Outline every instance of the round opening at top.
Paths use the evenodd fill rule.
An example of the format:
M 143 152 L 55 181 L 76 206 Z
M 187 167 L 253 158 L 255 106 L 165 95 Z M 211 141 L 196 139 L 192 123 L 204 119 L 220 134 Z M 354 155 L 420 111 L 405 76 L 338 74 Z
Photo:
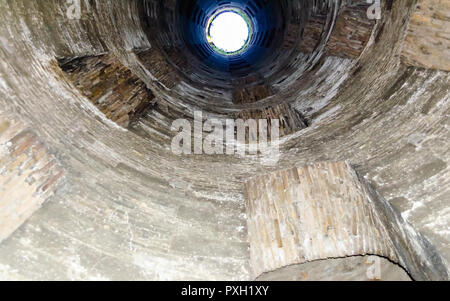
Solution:
M 246 14 L 236 9 L 229 9 L 215 13 L 208 23 L 207 30 L 207 38 L 210 45 L 215 51 L 221 54 L 230 55 L 238 54 L 244 51 L 248 45 L 252 32 L 250 20 Z

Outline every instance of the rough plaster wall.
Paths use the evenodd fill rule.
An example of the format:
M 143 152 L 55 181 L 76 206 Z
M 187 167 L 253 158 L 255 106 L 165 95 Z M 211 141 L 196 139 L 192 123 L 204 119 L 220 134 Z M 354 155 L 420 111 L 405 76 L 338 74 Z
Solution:
M 109 120 L 85 98 L 68 84 L 58 72 L 55 57 L 85 56 L 112 52 L 144 82 L 157 97 L 185 112 L 201 107 L 217 112 L 240 110 L 218 101 L 202 101 L 190 93 L 199 89 L 186 83 L 178 85 L 176 93 L 157 86 L 156 79 L 139 60 L 132 49 L 147 49 L 151 46 L 141 28 L 136 1 L 97 1 L 87 19 L 69 21 L 65 17 L 66 5 L 64 1 L 0 0 L 0 7 L 0 71 L 0 107 L 18 113 L 55 155 L 66 172 L 65 186 L 17 231 L 0 246 L 0 276 L 5 279 L 251 279 L 242 183 L 251 176 L 311 162 L 348 160 L 404 217 L 435 246 L 448 265 L 450 261 L 449 204 L 450 175 L 448 142 L 449 138 L 449 76 L 447 72 L 404 67 L 400 60 L 401 48 L 412 9 L 410 0 L 394 1 L 392 7 L 384 12 L 366 49 L 358 61 L 327 57 L 320 77 L 315 72 L 288 91 L 281 85 L 278 96 L 308 111 L 310 95 L 320 104 L 309 116 L 313 126 L 283 139 L 282 159 L 277 166 L 267 167 L 257 159 L 216 156 L 175 157 L 164 144 L 153 143 L 151 136 L 143 138 L 121 128 Z M 288 83 L 321 60 L 318 56 L 309 58 L 306 66 L 299 64 Z M 246 106 L 257 108 L 278 98 L 270 97 L 262 102 Z M 302 83 L 309 87 L 318 87 L 319 93 L 302 88 Z M 205 90 L 205 95 L 216 94 Z

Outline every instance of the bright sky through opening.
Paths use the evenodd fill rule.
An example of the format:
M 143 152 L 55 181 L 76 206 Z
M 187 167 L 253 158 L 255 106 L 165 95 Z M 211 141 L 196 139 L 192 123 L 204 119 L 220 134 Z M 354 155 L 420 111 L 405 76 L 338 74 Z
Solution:
M 244 18 L 238 14 L 234 12 L 224 12 L 216 17 L 211 24 L 210 31 L 210 36 L 215 46 L 227 52 L 235 52 L 240 50 L 244 47 L 249 36 L 249 30 L 248 25 Z

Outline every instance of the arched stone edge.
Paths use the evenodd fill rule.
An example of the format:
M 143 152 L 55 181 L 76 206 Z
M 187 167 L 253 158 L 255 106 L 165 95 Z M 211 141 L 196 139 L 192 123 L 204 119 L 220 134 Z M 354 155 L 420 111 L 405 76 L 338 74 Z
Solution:
M 300 168 L 295 168 L 253 178 L 246 183 L 245 190 L 250 248 L 250 262 L 255 278 L 263 273 L 273 271 L 286 266 L 322 259 L 364 255 L 375 255 L 385 257 L 405 268 L 414 280 L 449 280 L 448 271 L 440 256 L 424 236 L 414 230 L 388 202 L 355 171 L 348 162 L 324 162 Z

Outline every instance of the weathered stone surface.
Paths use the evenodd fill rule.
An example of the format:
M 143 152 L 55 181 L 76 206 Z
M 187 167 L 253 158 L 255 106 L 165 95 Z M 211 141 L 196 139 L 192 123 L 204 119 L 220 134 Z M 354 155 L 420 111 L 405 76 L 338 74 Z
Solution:
M 298 41 L 300 32 L 300 26 L 301 25 L 297 24 L 290 23 L 289 25 L 288 23 L 288 27 L 287 31 L 286 36 L 283 43 L 281 47 L 285 49 L 292 49 Z
M 243 104 L 254 103 L 258 101 L 262 100 L 272 95 L 272 92 L 270 88 L 267 84 L 263 85 L 260 85 L 243 88 L 235 90 L 233 94 L 233 102 L 236 104 Z
M 153 94 L 147 88 L 145 84 L 126 67 L 113 55 L 103 55 L 101 56 L 76 58 L 64 59 L 59 61 L 60 66 L 67 75 L 70 80 L 81 92 L 85 96 L 109 119 L 126 128 L 133 121 L 140 117 L 141 113 L 155 103 Z
M 192 73 L 191 67 L 187 59 L 183 54 L 182 50 L 176 47 L 171 47 L 166 49 L 165 50 L 166 55 L 167 53 L 168 58 L 171 62 L 173 64 L 178 68 L 182 70 L 186 73 L 188 74 Z
M 394 261 L 399 261 L 386 227 L 381 221 L 356 177 L 345 163 L 322 163 L 316 165 L 284 171 L 257 177 L 246 183 L 246 193 L 251 265 L 255 276 L 290 265 L 303 263 L 321 259 L 373 254 L 389 258 Z
M 343 9 L 338 18 L 327 46 L 327 53 L 330 55 L 340 57 L 353 59 L 359 57 L 369 41 L 375 22 L 367 17 L 367 13 L 369 6 L 348 6 Z
M 0 111 L 0 242 L 6 239 L 30 217 L 34 212 L 40 208 L 42 204 L 52 196 L 57 188 L 63 175 L 63 171 L 54 158 L 38 138 L 35 133 L 16 117 L 7 115 Z
M 406 38 L 403 45 L 402 56 L 404 62 L 409 65 L 428 68 L 450 71 L 450 2 L 445 0 L 419 0 L 409 22 L 409 26 Z
M 262 109 L 241 112 L 235 115 L 235 119 L 242 119 L 245 121 L 250 119 L 257 120 L 267 120 L 269 127 L 272 123 L 272 120 L 278 119 L 280 124 L 280 132 L 279 130 L 280 137 L 292 134 L 307 127 L 307 125 L 303 119 L 287 104 L 282 104 L 273 106 Z M 269 135 L 270 138 L 270 132 Z
M 450 138 L 448 118 L 449 107 L 448 72 L 412 67 L 406 68 L 400 59 L 410 17 L 415 9 L 414 2 L 408 0 L 382 1 L 384 10 L 362 55 L 355 59 L 326 56 L 325 50 L 340 8 L 340 1 L 292 1 L 305 18 L 294 12 L 292 18 L 302 23 L 317 12 L 327 16 L 322 36 L 312 53 L 307 54 L 277 47 L 251 72 L 275 89 L 274 95 L 256 103 L 235 106 L 232 101 L 233 83 L 229 73 L 217 71 L 185 48 L 176 22 L 177 10 L 161 14 L 161 0 L 83 1 L 82 20 L 68 20 L 66 16 L 67 1 L 49 1 L 9 0 L 0 2 L 0 107 L 5 111 L 17 113 L 52 151 L 64 169 L 66 180 L 56 194 L 21 227 L 0 245 L 0 279 L 66 280 L 99 279 L 124 280 L 251 280 L 242 183 L 253 176 L 316 162 L 348 160 L 363 177 L 429 242 L 427 250 L 436 250 L 447 267 L 450 260 L 449 227 L 450 163 L 447 142 Z M 194 110 L 201 110 L 209 117 L 228 118 L 243 111 L 262 110 L 285 102 L 308 118 L 309 127 L 284 138 L 280 146 L 280 160 L 276 166 L 269 166 L 252 156 L 175 156 L 168 145 L 170 138 L 162 138 L 175 118 L 192 118 Z M 140 136 L 116 126 L 55 71 L 54 58 L 95 56 L 111 52 L 147 85 L 158 100 L 159 107 L 135 122 L 152 126 L 147 135 Z M 185 55 L 190 68 L 179 68 L 181 81 L 170 91 L 137 56 L 138 50 L 161 48 L 166 59 L 177 61 L 169 53 L 173 45 Z M 405 265 L 417 264 L 406 247 Z M 423 262 L 425 266 L 434 260 L 432 251 Z M 149 17 L 153 19 L 151 29 L 142 25 Z M 390 223 L 397 224 L 397 215 L 384 215 L 393 217 Z M 87 2 L 91 4 L 91 12 L 84 9 Z M 409 246 L 404 239 L 395 244 Z M 160 40 L 153 44 L 152 34 Z M 141 8 L 144 2 L 149 10 Z
M 325 29 L 326 17 L 324 16 L 313 16 L 309 19 L 298 47 L 299 51 L 307 53 L 312 53 L 316 48 L 321 40 L 321 36 Z
M 354 172 L 348 163 L 341 162 L 317 164 L 300 168 L 295 168 L 253 178 L 246 183 L 245 191 L 249 233 L 251 266 L 256 277 L 269 272 L 291 265 L 333 258 L 340 258 L 361 255 L 378 255 L 400 264 L 417 280 L 445 280 L 449 278 L 445 265 L 439 255 L 429 247 L 428 241 L 407 224 L 397 212 Z
M 155 48 L 151 48 L 151 49 L 140 52 L 138 52 L 138 56 L 143 65 L 147 68 L 158 81 L 168 89 L 172 89 L 181 81 L 176 71 L 169 63 L 159 50 Z
M 257 81 L 263 81 L 263 79 L 261 75 L 257 73 L 251 73 L 243 77 L 233 78 L 231 82 L 234 87 L 241 87 L 248 86 L 252 84 Z

